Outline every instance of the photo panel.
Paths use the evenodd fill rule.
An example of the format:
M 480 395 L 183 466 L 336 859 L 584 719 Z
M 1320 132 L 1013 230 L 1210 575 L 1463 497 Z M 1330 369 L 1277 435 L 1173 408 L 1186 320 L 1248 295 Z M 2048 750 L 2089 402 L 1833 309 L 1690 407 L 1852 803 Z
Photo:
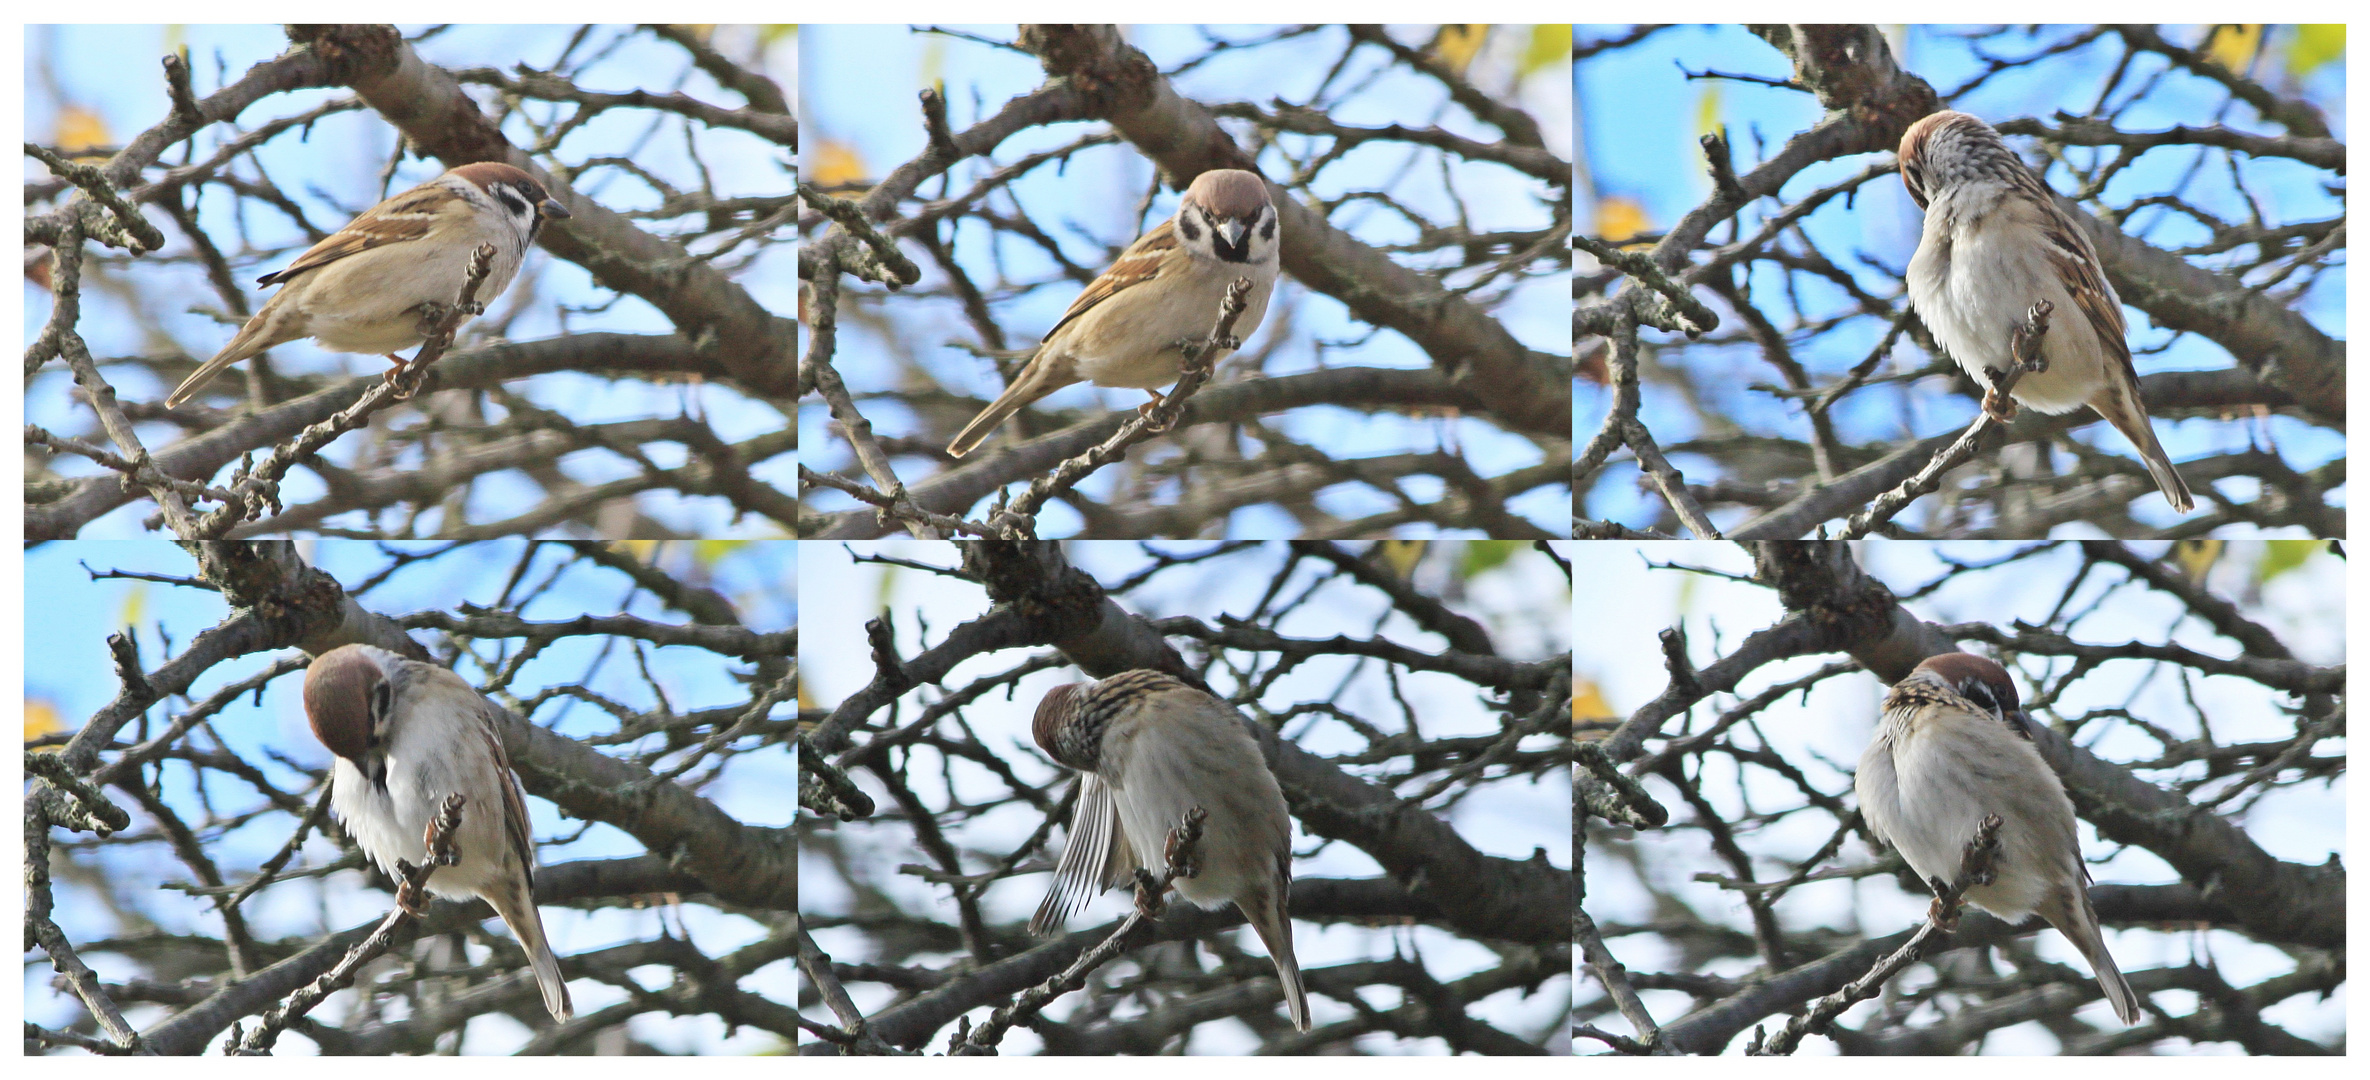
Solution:
M 2345 554 L 2330 541 L 2197 541 L 2173 544 L 1948 542 L 1589 543 L 1578 545 L 1574 578 L 1594 583 L 1577 609 L 1574 692 L 1582 891 L 1576 926 L 1575 1052 L 1590 1054 L 1905 1055 L 2328 1054 L 2345 1046 Z
M 731 25 L 29 25 L 26 29 L 26 539 L 338 535 L 362 538 L 786 539 L 794 524 L 796 27 Z
M 26 554 L 27 941 L 26 1054 L 68 1057 L 138 1048 L 160 1055 L 783 1054 L 794 1045 L 795 956 L 787 937 L 796 906 L 793 818 L 798 553 L 795 542 L 379 544 L 330 539 L 311 544 L 222 543 L 191 553 L 161 540 L 41 544 Z
M 1574 31 L 1577 198 L 1575 536 L 1614 539 L 2237 537 L 2342 537 L 2345 533 L 2344 26 L 1581 26 Z
M 1529 539 L 1567 536 L 1569 436 L 1570 100 L 1564 24 L 1424 27 L 1020 24 L 976 27 L 860 25 L 810 26 L 804 64 L 803 321 L 813 331 L 801 358 L 802 536 L 831 539 L 964 536 L 1354 538 L 1451 536 Z
M 1569 547 L 1497 541 L 1180 545 L 885 542 L 808 546 L 801 595 L 814 606 L 800 661 L 813 678 L 802 714 L 800 1013 L 806 1054 L 1565 1054 L 1570 993 L 1569 744 Z

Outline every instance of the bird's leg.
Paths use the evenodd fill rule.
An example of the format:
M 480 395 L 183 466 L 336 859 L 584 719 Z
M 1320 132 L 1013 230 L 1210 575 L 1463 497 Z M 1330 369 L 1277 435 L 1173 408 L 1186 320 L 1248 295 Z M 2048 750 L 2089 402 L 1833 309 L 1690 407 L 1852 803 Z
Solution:
M 1137 911 L 1150 920 L 1157 921 L 1165 911 L 1164 889 L 1153 875 L 1141 866 L 1134 870 L 1136 890 L 1135 900 Z
M 1193 878 L 1198 876 L 1198 853 L 1185 847 L 1186 841 L 1179 830 L 1173 828 L 1168 831 L 1164 851 L 1164 864 L 1177 870 L 1176 876 L 1182 878 Z
M 396 904 L 408 915 L 414 918 L 424 919 L 428 913 L 429 900 L 420 889 L 415 889 L 411 881 L 411 874 L 416 868 L 406 861 L 398 859 L 396 876 L 398 885 Z
M 438 821 L 432 818 L 424 833 L 424 842 L 430 857 L 438 865 L 449 866 L 458 865 L 462 857 L 458 846 L 454 844 L 438 845 Z
M 2023 377 L 2048 371 L 2049 364 L 2042 347 L 2054 308 L 2053 302 L 2045 299 L 2032 304 L 2024 320 L 2011 329 L 2012 366 L 2006 372 L 1993 372 L 1987 382 L 1983 405 L 1986 416 L 2003 425 L 2010 423 L 2017 414 L 2017 407 L 2010 395 L 2011 388 Z
M 1982 406 L 1984 413 L 1995 422 L 2005 425 L 2012 422 L 2018 412 L 2018 407 L 2012 398 L 2003 393 L 1996 383 L 1986 388 Z
M 1137 411 L 1140 417 L 1150 422 L 1155 411 L 1166 398 L 1158 390 L 1146 389 L 1151 400 L 1138 406 Z M 1149 430 L 1158 431 L 1167 431 L 1167 425 L 1154 425 Z
M 1955 899 L 1946 900 L 1943 896 L 1938 895 L 1930 902 L 1928 920 L 1945 932 L 1955 932 L 1959 920 L 1960 902 Z
M 409 369 L 410 361 L 394 353 L 383 354 L 393 363 L 384 380 L 395 387 L 394 399 L 399 400 L 408 400 L 416 394 L 419 388 L 418 381 L 410 377 L 417 374 Z
M 2013 330 L 2011 340 L 2012 354 L 2020 368 L 2029 375 L 2048 371 L 2048 361 L 2040 346 L 2047 332 L 2054 307 L 2053 301 L 2043 299 L 2032 305 L 2025 320 Z

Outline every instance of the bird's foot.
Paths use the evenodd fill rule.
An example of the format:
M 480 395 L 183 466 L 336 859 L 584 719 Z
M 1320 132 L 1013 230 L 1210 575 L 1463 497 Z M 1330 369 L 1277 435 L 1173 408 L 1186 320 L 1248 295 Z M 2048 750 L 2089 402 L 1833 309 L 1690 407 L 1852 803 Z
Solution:
M 1140 867 L 1135 870 L 1135 909 L 1148 920 L 1157 921 L 1165 912 L 1166 905 L 1163 895 L 1164 890 L 1149 872 Z
M 2014 400 L 1996 388 L 1987 388 L 1985 394 L 1982 407 L 1985 414 L 1994 421 L 2003 425 L 2011 423 L 2018 413 L 2018 407 Z
M 399 400 L 408 400 L 417 394 L 424 380 L 426 369 L 413 369 L 408 360 L 394 353 L 384 354 L 393 364 L 384 379 L 395 388 L 394 399 Z
M 1166 398 L 1157 390 L 1147 390 L 1151 400 L 1138 406 L 1137 412 L 1147 423 L 1147 430 L 1154 432 L 1166 432 L 1174 424 L 1157 422 L 1153 415 Z
M 422 888 L 417 888 L 411 883 L 410 876 L 415 867 L 406 861 L 397 860 L 397 885 L 396 904 L 400 909 L 413 918 L 425 919 L 431 901 Z

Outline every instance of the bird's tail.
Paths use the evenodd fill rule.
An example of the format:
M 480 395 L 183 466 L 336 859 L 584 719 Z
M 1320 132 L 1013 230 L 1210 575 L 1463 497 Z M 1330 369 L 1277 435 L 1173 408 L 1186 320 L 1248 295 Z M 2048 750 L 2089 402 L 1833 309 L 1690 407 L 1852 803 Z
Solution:
M 1294 949 L 1291 925 L 1288 913 L 1288 881 L 1277 895 L 1246 895 L 1238 902 L 1251 926 L 1269 952 L 1282 988 L 1290 1017 L 1297 1030 L 1307 1032 L 1311 1026 L 1306 997 Z
M 1014 413 L 1073 380 L 1058 381 L 1050 377 L 1046 366 L 1037 364 L 1033 355 L 1020 373 L 991 404 L 960 431 L 946 448 L 951 456 L 961 458 L 983 441 Z
M 2092 967 L 2102 992 L 2120 1020 L 2127 1025 L 2138 1023 L 2143 1014 L 2137 998 L 2105 945 L 2095 911 L 2085 892 L 2076 889 L 2062 913 L 2043 910 L 2044 917 L 2080 951 Z
M 2102 410 L 2101 414 L 2129 440 L 2139 452 L 2144 464 L 2160 491 L 2176 511 L 2185 514 L 2193 511 L 2194 505 L 2192 494 L 2156 437 L 2148 413 L 2135 405 L 2132 409 Z
M 232 364 L 246 355 L 234 348 L 226 348 L 221 352 L 204 363 L 173 390 L 164 403 L 168 409 L 180 406 Z
M 531 897 L 516 898 L 487 895 L 488 899 L 527 953 L 548 1012 L 557 1020 L 565 1022 L 573 1017 L 572 1001 L 556 957 L 549 946 L 539 912 Z

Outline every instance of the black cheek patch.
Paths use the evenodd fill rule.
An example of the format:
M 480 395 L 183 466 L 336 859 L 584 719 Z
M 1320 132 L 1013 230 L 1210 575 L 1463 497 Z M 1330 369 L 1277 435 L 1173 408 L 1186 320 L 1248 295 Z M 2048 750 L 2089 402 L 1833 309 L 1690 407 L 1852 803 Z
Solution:
M 494 190 L 497 197 L 509 210 L 513 216 L 527 216 L 531 210 L 531 204 L 520 196 L 516 191 L 507 186 L 498 186 Z
M 1201 236 L 1201 230 L 1192 214 L 1179 216 L 1178 223 L 1178 229 L 1185 239 L 1192 240 L 1198 240 Z
M 1274 218 L 1270 217 L 1264 221 L 1259 230 L 1260 235 L 1263 239 L 1272 240 L 1276 237 L 1277 224 Z

